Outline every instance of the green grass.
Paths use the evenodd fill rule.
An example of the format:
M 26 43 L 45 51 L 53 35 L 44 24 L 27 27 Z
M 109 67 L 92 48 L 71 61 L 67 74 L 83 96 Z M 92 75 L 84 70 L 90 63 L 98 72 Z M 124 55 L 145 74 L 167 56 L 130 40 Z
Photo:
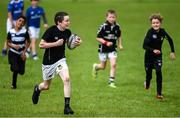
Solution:
M 74 117 L 118 117 L 123 116 L 128 117 L 133 116 L 138 117 L 142 116 L 147 117 L 152 117 L 156 116 L 165 117 L 180 117 L 180 82 L 179 78 L 180 74 L 180 61 L 179 57 L 180 47 L 179 48 L 180 40 L 179 32 L 180 26 L 180 1 L 178 0 L 78 0 L 77 2 L 73 2 L 70 0 L 44 0 L 39 4 L 44 7 L 46 11 L 49 23 L 51 26 L 53 23 L 53 17 L 56 11 L 66 11 L 70 14 L 71 20 L 71 27 L 72 31 L 80 35 L 83 41 L 82 45 L 78 48 L 72 51 L 67 50 L 67 62 L 69 66 L 71 79 L 72 93 L 71 105 L 75 112 Z M 27 117 L 34 116 L 50 116 L 63 117 L 64 98 L 63 95 L 63 85 L 61 79 L 54 77 L 51 87 L 49 91 L 42 92 L 38 105 L 33 105 L 31 101 L 31 97 L 33 90 L 34 84 L 42 81 L 41 65 L 43 53 L 45 51 L 38 49 L 40 60 L 36 62 L 31 59 L 28 59 L 26 65 L 26 73 L 22 76 L 18 76 L 18 86 L 17 90 L 10 90 L 12 72 L 10 72 L 7 57 L 0 57 L 0 117 L 9 116 L 23 116 Z M 159 101 L 155 99 L 156 91 L 155 73 L 154 73 L 150 91 L 146 91 L 143 87 L 143 83 L 145 78 L 145 73 L 143 63 L 144 51 L 142 48 L 143 39 L 146 32 L 149 27 L 149 23 L 148 16 L 154 12 L 160 12 L 164 17 L 164 22 L 163 26 L 169 33 L 173 37 L 174 41 L 177 59 L 173 62 L 168 59 L 170 49 L 167 41 L 164 41 L 163 50 L 163 92 L 165 97 L 165 101 Z M 91 70 L 93 62 L 98 62 L 97 46 L 98 44 L 95 39 L 98 26 L 105 20 L 105 13 L 108 8 L 112 8 L 116 10 L 118 14 L 118 21 L 121 25 L 124 51 L 118 51 L 118 56 L 116 82 L 118 88 L 116 89 L 109 88 L 107 85 L 109 70 L 109 63 L 105 71 L 100 71 L 97 79 L 92 79 L 91 74 Z M 0 34 L 0 49 L 2 49 L 4 41 L 6 38 L 6 21 L 7 13 L 6 9 L 8 0 L 1 0 L 0 7 Z M 25 1 L 27 7 L 29 5 L 29 1 Z M 41 30 L 41 36 L 44 31 L 43 27 Z

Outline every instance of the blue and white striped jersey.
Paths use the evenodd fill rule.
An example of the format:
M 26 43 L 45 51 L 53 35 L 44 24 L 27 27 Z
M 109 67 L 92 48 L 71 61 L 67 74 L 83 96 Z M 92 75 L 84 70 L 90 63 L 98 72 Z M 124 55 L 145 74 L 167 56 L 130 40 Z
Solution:
M 19 31 L 17 32 L 14 28 L 12 29 L 8 32 L 7 39 L 8 40 L 14 44 L 19 45 L 21 48 L 17 50 L 14 48 L 10 48 L 11 51 L 17 54 L 21 54 L 23 50 L 25 47 L 26 40 L 29 40 L 29 35 L 28 31 L 24 28 L 23 28 Z

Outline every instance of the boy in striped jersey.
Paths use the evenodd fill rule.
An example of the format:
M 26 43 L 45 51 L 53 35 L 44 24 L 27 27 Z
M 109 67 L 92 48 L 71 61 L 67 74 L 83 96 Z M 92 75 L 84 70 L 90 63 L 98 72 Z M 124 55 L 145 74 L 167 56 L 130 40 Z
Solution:
M 106 66 L 107 61 L 109 58 L 110 64 L 110 68 L 109 82 L 109 86 L 113 88 L 116 88 L 114 80 L 115 80 L 116 65 L 117 55 L 117 50 L 116 52 L 117 43 L 116 43 L 118 40 L 118 45 L 119 49 L 123 49 L 123 47 L 121 41 L 121 32 L 120 27 L 116 22 L 116 12 L 113 10 L 108 10 L 106 14 L 106 22 L 101 25 L 97 33 L 97 40 L 100 44 L 99 45 L 99 50 L 98 48 L 100 63 L 98 64 L 94 63 L 92 73 L 93 77 L 96 77 L 98 70 L 104 70 Z
M 14 28 L 9 31 L 7 37 L 7 43 L 10 48 L 9 51 L 8 55 L 8 59 L 10 66 L 10 68 L 13 73 L 12 84 L 11 88 L 14 89 L 16 89 L 17 85 L 16 87 L 17 78 L 18 74 L 19 74 L 23 75 L 25 72 L 25 64 L 26 58 L 25 53 L 30 44 L 30 41 L 28 31 L 24 28 L 22 27 L 24 26 L 26 22 L 26 18 L 24 16 L 20 16 L 17 20 Z
M 24 9 L 24 1 L 22 0 L 10 0 L 8 4 L 7 11 L 8 9 L 8 14 L 6 15 L 8 15 L 6 27 L 7 29 L 7 34 L 10 30 L 11 29 L 15 27 L 15 24 L 18 18 L 22 15 L 23 15 Z M 7 46 L 7 42 L 5 40 L 4 46 L 2 50 L 2 56 L 6 56 L 8 48 Z

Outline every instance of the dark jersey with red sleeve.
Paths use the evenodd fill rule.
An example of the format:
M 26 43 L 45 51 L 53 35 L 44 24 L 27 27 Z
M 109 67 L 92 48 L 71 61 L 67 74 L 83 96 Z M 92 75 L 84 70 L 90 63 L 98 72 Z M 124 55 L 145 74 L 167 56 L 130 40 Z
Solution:
M 116 51 L 116 47 L 117 47 L 116 43 L 120 36 L 121 36 L 121 32 L 120 27 L 117 23 L 113 24 L 114 25 L 110 24 L 107 20 L 106 22 L 102 24 L 99 28 L 98 32 L 97 33 L 97 38 L 101 38 L 105 40 L 113 43 L 113 45 L 109 47 L 103 44 L 99 44 L 99 50 L 97 51 L 102 52 L 109 52 Z

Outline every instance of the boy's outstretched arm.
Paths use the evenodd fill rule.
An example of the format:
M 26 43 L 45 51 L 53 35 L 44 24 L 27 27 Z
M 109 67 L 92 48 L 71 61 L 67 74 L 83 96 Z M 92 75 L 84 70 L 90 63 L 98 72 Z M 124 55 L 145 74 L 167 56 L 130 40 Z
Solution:
M 120 50 L 123 50 L 122 42 L 122 38 L 120 36 L 118 39 L 118 46 Z
M 49 43 L 42 39 L 40 42 L 39 47 L 43 49 L 54 47 L 55 47 L 63 45 L 64 40 L 62 39 L 60 39 L 55 42 L 53 42 Z
M 168 34 L 166 31 L 164 32 L 167 39 L 169 43 L 171 50 L 170 55 L 170 59 L 175 60 L 176 56 L 175 55 L 174 44 L 172 39 Z
M 47 17 L 46 19 L 46 14 L 45 13 L 41 16 L 43 17 L 44 27 L 45 28 L 47 29 L 48 28 Z

